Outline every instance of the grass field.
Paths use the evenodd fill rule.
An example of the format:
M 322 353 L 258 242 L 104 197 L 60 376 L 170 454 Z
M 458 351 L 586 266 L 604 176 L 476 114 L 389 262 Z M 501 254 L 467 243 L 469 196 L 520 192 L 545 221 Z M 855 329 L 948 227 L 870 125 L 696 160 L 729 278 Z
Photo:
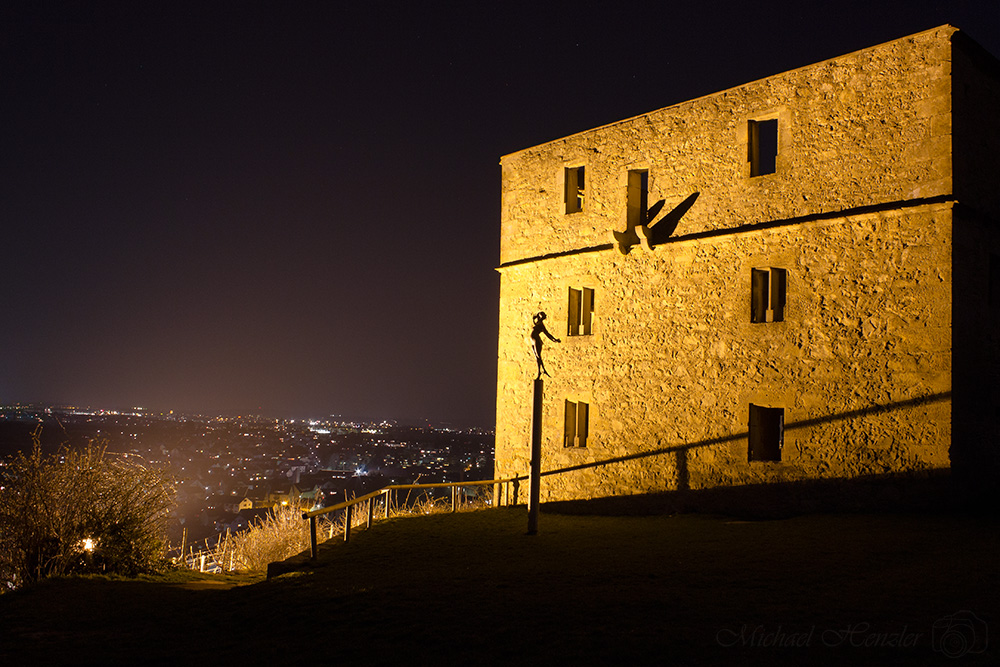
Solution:
M 41 664 L 159 665 L 396 664 L 642 664 L 675 665 L 716 664 L 923 664 L 982 665 L 998 663 L 1000 534 L 996 520 L 948 514 L 820 515 L 752 522 L 698 515 L 635 517 L 568 516 L 542 513 L 539 535 L 527 536 L 523 507 L 389 520 L 356 534 L 350 543 L 322 544 L 318 566 L 265 581 L 184 573 L 135 581 L 99 578 L 52 581 L 18 593 L 0 596 L 0 665 Z

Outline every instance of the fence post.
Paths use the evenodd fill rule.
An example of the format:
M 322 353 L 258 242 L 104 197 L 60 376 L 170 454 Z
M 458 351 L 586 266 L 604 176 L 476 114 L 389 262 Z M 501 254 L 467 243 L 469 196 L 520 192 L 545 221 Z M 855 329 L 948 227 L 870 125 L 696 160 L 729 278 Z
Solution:
M 453 513 L 457 511 L 458 495 L 458 486 L 454 486 L 450 489 L 452 490 L 451 499 L 451 510 Z
M 374 498 L 369 498 L 368 502 L 367 523 L 366 528 L 370 528 L 372 524 L 373 520 L 374 506 Z
M 349 541 L 350 537 L 352 518 L 352 505 L 348 505 L 345 509 L 345 520 L 344 539 L 345 543 Z
M 519 487 L 520 483 L 519 478 L 516 475 L 512 482 L 511 496 L 512 496 L 509 500 L 510 504 L 514 506 L 518 505 Z
M 383 493 L 384 501 L 384 505 L 385 519 L 388 519 L 390 514 L 390 502 L 392 491 L 390 488 Z
M 493 487 L 493 497 L 492 504 L 494 508 L 499 506 L 500 500 L 500 483 L 496 483 L 492 485 Z
M 317 521 L 315 516 L 309 516 L 310 528 L 310 556 L 311 560 L 315 560 L 317 557 Z

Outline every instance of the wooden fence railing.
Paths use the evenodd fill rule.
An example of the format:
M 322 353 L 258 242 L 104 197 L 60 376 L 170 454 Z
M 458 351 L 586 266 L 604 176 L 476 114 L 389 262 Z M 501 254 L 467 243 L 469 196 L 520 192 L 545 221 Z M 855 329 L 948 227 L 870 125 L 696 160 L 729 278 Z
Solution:
M 499 507 L 504 499 L 506 505 L 517 505 L 520 481 L 527 478 L 523 476 L 516 476 L 511 478 L 473 481 L 413 484 L 390 485 L 364 495 L 327 507 L 303 513 L 302 518 L 310 522 L 310 556 L 314 561 L 317 556 L 317 517 L 330 513 L 343 510 L 345 514 L 344 529 L 344 542 L 349 541 L 352 527 L 352 512 L 355 505 L 372 500 L 379 496 L 383 496 L 384 517 L 388 518 L 394 495 L 403 490 L 439 488 L 451 488 L 452 512 L 456 511 L 459 504 L 459 489 L 463 487 L 493 485 L 493 507 Z M 374 519 L 375 502 L 368 502 L 368 511 L 366 527 L 370 527 Z

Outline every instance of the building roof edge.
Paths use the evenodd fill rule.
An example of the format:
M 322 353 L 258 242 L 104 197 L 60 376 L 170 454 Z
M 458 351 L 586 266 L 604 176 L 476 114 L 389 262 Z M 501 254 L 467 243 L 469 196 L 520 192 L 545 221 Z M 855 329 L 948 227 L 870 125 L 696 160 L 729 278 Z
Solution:
M 521 153 L 583 135 L 637 120 L 646 116 L 705 99 L 714 97 L 752 85 L 776 77 L 810 68 L 817 67 L 836 60 L 849 57 L 863 52 L 876 49 L 938 31 L 944 31 L 950 41 L 956 33 L 961 33 L 964 41 L 980 46 L 976 42 L 959 28 L 949 24 L 942 24 L 929 29 L 856 50 L 756 79 L 734 86 L 696 97 L 685 100 L 633 116 L 556 138 L 539 144 L 535 144 L 501 156 L 500 160 L 501 166 L 506 158 L 515 156 Z M 978 47 L 988 53 L 983 47 Z

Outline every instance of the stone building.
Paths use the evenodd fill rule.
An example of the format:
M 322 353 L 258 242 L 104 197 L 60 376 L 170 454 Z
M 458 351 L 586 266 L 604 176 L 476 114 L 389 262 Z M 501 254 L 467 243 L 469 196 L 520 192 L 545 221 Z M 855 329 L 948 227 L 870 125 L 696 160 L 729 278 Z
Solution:
M 1000 308 L 1000 64 L 953 26 L 941 27 L 503 156 L 496 476 L 528 473 L 535 365 L 528 338 L 534 314 L 542 310 L 558 343 L 546 341 L 542 440 L 543 464 L 542 501 L 724 488 L 730 489 L 842 480 L 960 475 L 966 488 L 997 473 L 998 323 Z

